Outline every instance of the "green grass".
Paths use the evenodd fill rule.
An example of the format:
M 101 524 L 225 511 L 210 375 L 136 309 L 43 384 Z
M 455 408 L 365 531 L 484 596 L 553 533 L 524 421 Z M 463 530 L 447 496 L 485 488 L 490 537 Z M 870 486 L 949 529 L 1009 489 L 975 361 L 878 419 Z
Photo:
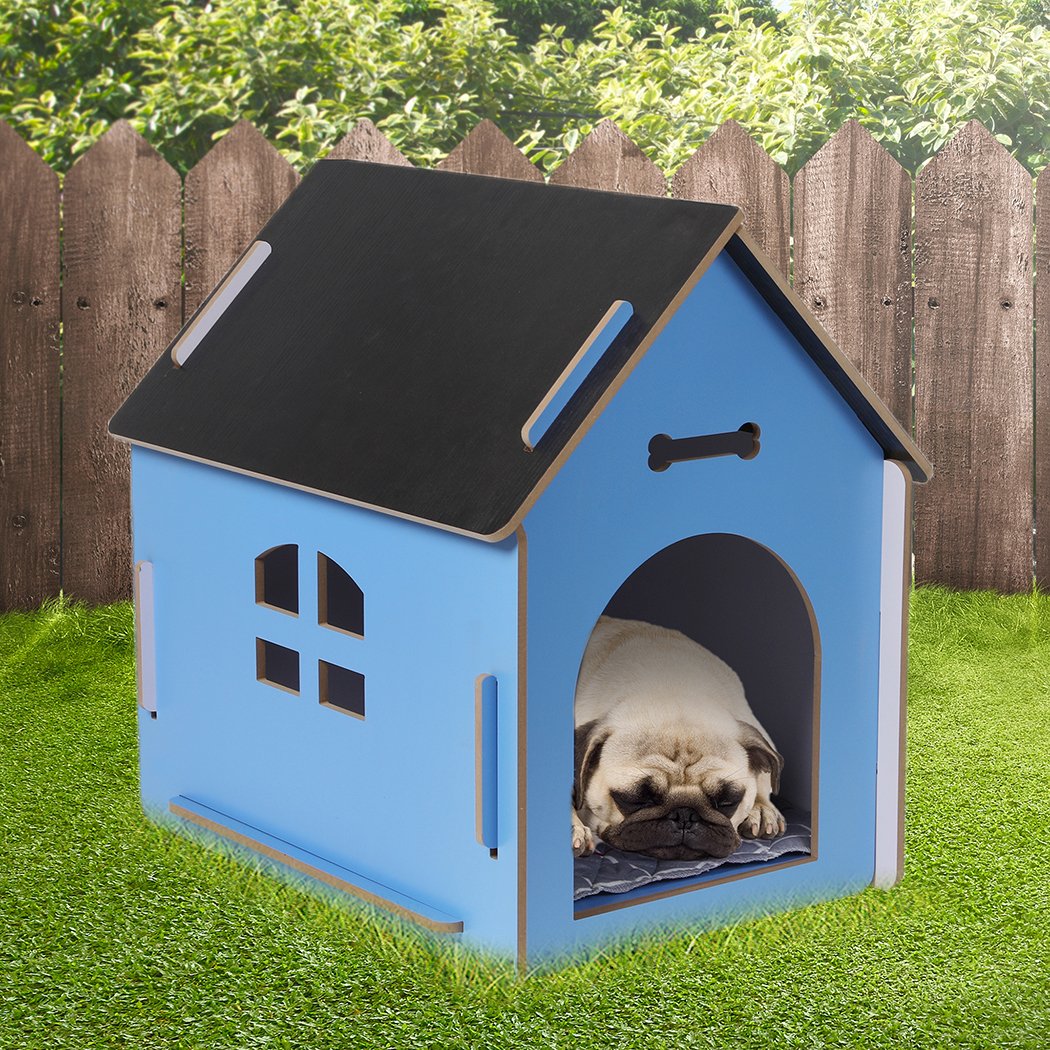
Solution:
M 90 611 L 61 604 L 33 614 L 0 616 L 0 1048 L 99 1048 L 618 1047 L 903 1047 L 1044 1048 L 1049 1040 L 1050 838 L 1050 597 L 961 594 L 926 588 L 914 597 L 910 686 L 907 875 L 902 885 L 707 934 L 689 930 L 522 982 L 509 970 L 431 943 L 353 906 L 334 905 L 148 824 L 139 810 L 136 786 L 132 620 L 126 605 Z

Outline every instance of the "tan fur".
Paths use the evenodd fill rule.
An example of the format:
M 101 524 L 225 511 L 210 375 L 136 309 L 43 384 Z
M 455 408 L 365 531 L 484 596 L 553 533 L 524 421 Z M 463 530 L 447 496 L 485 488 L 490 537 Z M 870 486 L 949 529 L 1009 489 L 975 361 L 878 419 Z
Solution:
M 722 660 L 681 633 L 645 623 L 602 616 L 597 623 L 584 655 L 575 696 L 575 726 L 594 725 L 587 742 L 590 748 L 600 742 L 599 761 L 589 763 L 586 787 L 573 810 L 573 852 L 580 856 L 593 850 L 595 836 L 616 839 L 631 821 L 613 800 L 613 792 L 628 792 L 641 781 L 650 784 L 660 798 L 641 814 L 657 819 L 660 807 L 668 811 L 685 806 L 708 812 L 712 801 L 728 784 L 744 791 L 734 809 L 710 816 L 721 835 L 719 850 L 725 850 L 729 837 L 772 835 L 784 830 L 783 818 L 770 800 L 773 781 L 769 772 L 752 768 L 742 737 L 747 733 L 741 723 L 754 727 L 759 736 L 751 739 L 767 744 L 772 755 L 776 749 L 751 709 L 738 675 Z

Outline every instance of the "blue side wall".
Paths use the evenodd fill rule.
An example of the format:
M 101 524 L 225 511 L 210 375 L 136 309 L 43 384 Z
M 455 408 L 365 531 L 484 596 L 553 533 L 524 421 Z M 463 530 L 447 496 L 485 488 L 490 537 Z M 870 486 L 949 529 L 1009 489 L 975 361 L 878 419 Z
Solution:
M 173 796 L 183 795 L 462 920 L 469 940 L 512 953 L 516 934 L 517 539 L 488 544 L 137 447 L 132 454 L 135 559 L 154 562 L 158 718 L 139 711 L 143 800 L 148 811 L 159 817 Z M 474 684 L 482 672 L 499 679 L 499 858 L 475 841 Z M 316 551 L 334 558 L 365 592 L 365 638 L 353 638 L 317 625 Z M 299 543 L 300 611 L 298 618 L 254 604 L 254 558 L 283 543 Z M 317 663 L 320 659 L 365 675 L 366 715 L 364 722 L 318 704 Z M 258 636 L 300 652 L 301 692 L 297 697 L 256 681 L 255 641 Z
M 709 922 L 858 890 L 872 881 L 873 860 L 883 453 L 727 255 L 718 258 L 525 519 L 528 542 L 528 953 L 530 960 L 614 938 L 634 928 L 685 919 Z M 581 657 L 594 622 L 624 579 L 651 555 L 686 536 L 716 532 L 744 535 L 771 549 L 791 567 L 812 602 L 822 645 L 819 769 L 819 859 L 810 863 L 574 921 L 568 811 L 572 773 L 572 698 Z M 750 462 L 731 457 L 673 465 L 663 474 L 648 470 L 646 446 L 656 432 L 678 437 L 735 430 L 746 421 L 761 425 L 761 454 Z

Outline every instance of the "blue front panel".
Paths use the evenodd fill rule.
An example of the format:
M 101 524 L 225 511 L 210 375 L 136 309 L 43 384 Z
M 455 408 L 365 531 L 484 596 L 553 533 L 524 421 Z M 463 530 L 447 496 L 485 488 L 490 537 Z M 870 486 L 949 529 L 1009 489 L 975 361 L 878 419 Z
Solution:
M 604 941 L 638 927 L 686 919 L 709 922 L 851 892 L 870 883 L 873 869 L 875 761 L 883 452 L 733 263 L 721 255 L 614 398 L 525 521 L 528 543 L 528 955 L 533 959 Z M 776 553 L 793 570 L 813 605 L 822 649 L 819 738 L 819 858 L 813 862 L 574 921 L 568 814 L 572 773 L 572 698 L 580 661 L 592 626 L 619 585 L 646 559 L 676 541 L 702 533 L 732 533 L 751 538 Z M 679 437 L 736 430 L 747 421 L 761 426 L 761 453 L 752 462 L 730 457 L 675 464 L 660 474 L 647 469 L 647 444 L 657 432 Z
M 146 808 L 160 814 L 176 794 L 198 802 L 465 921 L 464 938 L 512 952 L 515 938 L 516 864 L 517 540 L 492 545 L 137 447 L 132 456 L 135 559 L 154 562 L 158 718 L 140 712 L 142 788 Z M 496 772 L 498 860 L 475 837 L 475 682 L 480 673 L 497 676 L 501 735 Z M 364 590 L 364 638 L 356 638 L 317 624 L 317 551 L 334 559 Z M 299 617 L 255 604 L 255 556 L 286 542 L 299 544 Z M 365 718 L 361 720 L 319 704 L 318 662 L 322 660 L 365 676 Z M 257 637 L 299 653 L 301 692 L 297 697 L 256 680 Z

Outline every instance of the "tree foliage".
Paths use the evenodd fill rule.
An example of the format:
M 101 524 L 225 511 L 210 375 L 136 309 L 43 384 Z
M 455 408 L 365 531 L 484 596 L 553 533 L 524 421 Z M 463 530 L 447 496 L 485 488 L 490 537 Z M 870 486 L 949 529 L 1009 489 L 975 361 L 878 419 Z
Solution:
M 174 163 L 186 170 L 239 118 L 251 119 L 294 163 L 309 164 L 362 117 L 370 117 L 409 158 L 428 163 L 448 152 L 481 118 L 491 118 L 543 167 L 555 167 L 597 121 L 610 116 L 667 171 L 679 165 L 724 119 L 735 118 L 778 160 L 794 170 L 845 120 L 855 116 L 909 169 L 918 166 L 972 117 L 982 122 L 1033 171 L 1050 160 L 1046 107 L 1050 98 L 1050 32 L 1041 0 L 799 0 L 776 21 L 764 20 L 726 0 L 714 32 L 702 26 L 694 33 L 653 21 L 653 11 L 681 11 L 685 0 L 611 9 L 581 40 L 562 27 L 545 27 L 531 44 L 517 40 L 498 13 L 534 0 L 216 0 L 212 3 L 129 0 L 7 0 L 0 12 L 0 113 L 51 162 L 64 167 L 116 119 L 126 116 Z
M 608 0 L 493 0 L 498 15 L 505 20 L 505 28 L 520 40 L 531 44 L 538 39 L 545 25 L 564 27 L 567 36 L 579 40 L 589 35 L 603 19 L 603 13 L 612 6 Z M 690 36 L 701 30 L 716 32 L 720 29 L 718 21 L 724 10 L 722 0 L 621 0 L 620 6 L 631 15 L 641 32 L 650 32 L 663 25 L 680 27 L 683 36 Z M 777 22 L 777 10 L 766 0 L 759 0 L 759 5 L 753 8 L 752 17 L 761 22 Z M 1034 4 L 1042 0 L 1029 0 Z

